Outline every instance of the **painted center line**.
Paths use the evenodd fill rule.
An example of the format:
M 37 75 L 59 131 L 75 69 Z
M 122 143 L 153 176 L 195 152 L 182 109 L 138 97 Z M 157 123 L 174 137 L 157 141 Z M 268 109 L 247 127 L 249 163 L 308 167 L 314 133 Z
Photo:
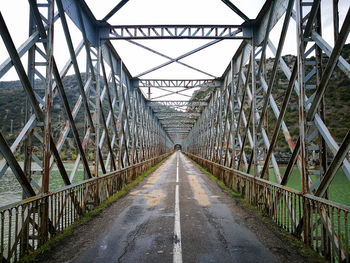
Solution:
M 179 159 L 177 154 L 177 159 L 176 174 L 176 183 L 180 182 L 179 181 Z
M 179 197 L 179 185 L 177 184 L 179 181 L 179 157 L 177 152 L 177 160 L 176 175 L 176 179 L 175 200 L 175 213 L 174 234 L 174 239 L 173 258 L 173 262 L 176 263 L 182 263 L 182 258 L 181 237 L 181 233 L 180 218 Z

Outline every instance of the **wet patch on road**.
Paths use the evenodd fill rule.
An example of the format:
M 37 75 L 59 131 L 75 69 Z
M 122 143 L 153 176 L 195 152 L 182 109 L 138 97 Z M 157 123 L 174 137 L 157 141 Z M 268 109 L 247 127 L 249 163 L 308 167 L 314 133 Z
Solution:
M 136 191 L 132 191 L 131 190 L 130 195 L 137 195 L 142 191 L 138 190 L 134 190 Z
M 162 190 L 153 190 L 151 193 L 147 194 L 145 194 L 145 197 L 147 200 L 146 204 L 149 206 L 155 206 L 160 204 L 162 199 L 164 199 L 166 196 Z
M 160 204 L 161 202 L 166 196 L 163 190 L 162 190 L 157 189 L 150 192 L 149 192 L 146 190 L 137 190 L 130 192 L 130 195 L 143 197 L 144 198 L 146 199 L 146 204 L 149 206 L 155 206 Z
M 209 198 L 195 176 L 191 175 L 188 176 L 188 177 L 190 185 L 194 195 L 194 197 L 199 204 L 199 205 L 204 206 L 208 206 L 212 203 L 209 200 Z

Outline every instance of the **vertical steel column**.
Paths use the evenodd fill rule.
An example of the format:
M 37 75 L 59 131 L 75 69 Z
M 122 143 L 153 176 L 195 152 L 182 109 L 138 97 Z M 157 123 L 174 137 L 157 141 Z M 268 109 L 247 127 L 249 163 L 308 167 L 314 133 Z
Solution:
M 305 133 L 306 135 L 305 126 L 306 113 L 305 110 L 305 96 L 304 73 L 304 50 L 305 48 L 304 44 L 303 23 L 303 11 L 302 0 L 296 0 L 296 8 L 297 46 L 297 78 L 299 90 L 299 130 L 300 149 L 301 165 L 302 194 L 306 194 L 309 189 L 307 169 L 306 142 Z M 303 219 L 302 223 L 304 231 L 304 239 L 306 244 L 309 245 L 309 229 L 310 224 L 309 215 L 309 206 L 304 200 L 303 205 Z
M 27 137 L 24 142 L 24 172 L 30 183 L 31 179 L 32 173 L 31 174 L 32 168 L 32 163 L 33 139 L 33 135 L 34 131 L 33 130 L 28 133 Z M 35 52 L 36 46 L 34 45 L 28 50 L 28 58 L 27 73 L 29 81 L 32 87 L 35 88 L 35 80 L 34 82 L 35 76 Z M 31 9 L 29 9 L 29 37 L 34 33 L 36 29 L 35 22 Z M 29 119 L 33 114 L 33 109 L 32 111 L 31 104 L 26 96 L 26 111 L 25 122 L 28 123 Z M 23 192 L 23 199 L 25 198 L 25 194 Z
M 54 0 L 48 0 L 48 20 L 49 26 L 48 30 L 47 47 L 46 61 L 47 65 L 46 72 L 46 77 L 45 102 L 46 104 L 44 110 L 45 119 L 44 120 L 44 127 L 43 158 L 44 156 L 43 163 L 42 190 L 43 193 L 47 193 L 49 190 L 50 163 L 51 152 L 50 151 L 51 126 L 52 118 L 51 120 L 52 96 L 52 87 L 53 83 L 52 79 L 53 67 L 53 53 L 54 23 Z
M 228 134 L 227 145 L 225 153 L 225 157 L 223 165 L 226 166 L 226 165 L 230 166 L 230 162 L 232 162 L 234 166 L 235 165 L 236 153 L 235 154 L 236 147 L 235 145 L 236 141 L 234 137 L 233 136 L 233 131 L 236 126 L 237 128 L 235 109 L 235 96 L 237 89 L 235 91 L 234 78 L 234 70 L 233 65 L 234 67 L 233 59 L 231 59 L 230 64 L 231 79 L 230 88 L 230 94 L 228 102 L 229 106 L 227 113 L 227 115 L 228 115 L 232 116 L 230 121 L 227 120 L 229 127 Z M 230 144 L 232 144 L 232 148 L 231 149 L 232 153 L 230 154 L 229 155 Z
M 327 147 L 324 139 L 320 134 L 318 135 L 319 139 L 319 150 L 320 172 L 320 180 L 322 180 L 327 170 L 328 163 L 327 158 Z M 324 69 L 323 62 L 323 53 L 321 48 L 316 45 L 315 44 L 316 62 L 316 90 L 319 89 L 320 83 L 323 73 L 323 67 Z M 321 5 L 318 9 L 317 15 L 315 23 L 315 31 L 321 36 L 322 36 L 322 32 L 321 9 Z M 326 114 L 325 105 L 325 99 L 323 96 L 319 107 L 319 114 L 323 122 L 325 122 L 325 112 Z
M 297 22 L 296 20 L 297 32 L 297 48 L 298 46 L 297 53 L 297 78 L 299 90 L 299 102 L 298 100 L 299 108 L 299 126 L 300 144 L 301 166 L 302 190 L 304 194 L 308 192 L 308 177 L 306 167 L 305 129 L 305 91 L 304 80 L 303 76 L 304 72 L 303 56 L 305 47 L 304 46 L 303 25 L 302 2 L 301 0 L 296 0 L 296 14 Z
M 95 151 L 96 153 L 94 157 L 94 176 L 98 178 L 99 170 L 99 164 L 100 158 L 103 159 L 102 152 L 102 148 L 101 150 L 99 146 L 100 138 L 100 129 L 101 107 L 100 99 L 101 93 L 100 71 L 100 65 L 102 57 L 102 50 L 101 43 L 99 43 L 98 52 L 97 64 L 95 74 L 95 81 L 96 81 L 95 85 L 96 89 L 95 96 L 95 118 L 94 127 L 95 133 L 94 135 L 95 139 L 94 144 L 95 142 Z
M 250 56 L 251 62 L 251 78 L 252 102 L 252 106 L 251 104 L 252 110 L 252 126 L 253 146 L 251 158 L 253 162 L 254 172 L 254 176 L 255 178 L 258 174 L 258 170 L 257 172 L 258 167 L 258 163 L 257 136 L 257 125 L 258 127 L 256 116 L 256 82 L 255 75 L 256 77 L 255 64 L 255 45 L 253 40 L 252 39 L 251 46 L 252 44 L 251 53 L 251 58 Z
M 108 155 L 111 161 L 110 170 L 117 170 L 116 166 L 113 149 L 115 136 L 117 136 L 116 121 L 114 115 L 114 113 L 115 97 L 112 101 L 112 96 L 109 89 L 109 84 L 105 67 L 103 59 L 104 59 L 103 55 L 100 61 L 104 83 L 105 89 L 105 93 L 107 96 L 107 102 L 109 110 L 109 113 L 106 122 L 103 112 L 103 101 L 101 101 L 104 98 L 101 98 L 100 103 L 101 103 L 101 110 L 103 121 L 103 123 L 107 140 L 108 145 L 109 153 Z M 109 135 L 108 132 L 108 127 L 110 122 L 111 124 L 113 133 L 112 140 L 111 140 Z

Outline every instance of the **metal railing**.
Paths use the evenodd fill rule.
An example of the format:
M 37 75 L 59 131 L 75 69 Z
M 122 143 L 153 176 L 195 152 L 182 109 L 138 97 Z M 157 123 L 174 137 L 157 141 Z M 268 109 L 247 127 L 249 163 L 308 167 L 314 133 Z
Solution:
M 68 186 L 52 193 L 27 199 L 1 208 L 0 213 L 0 263 L 7 262 L 15 262 L 31 251 L 35 251 L 51 238 L 60 233 L 90 211 L 115 194 L 139 175 L 170 155 L 172 153 L 168 153 L 145 161 L 109 174 L 99 177 L 90 179 L 77 184 Z
M 349 253 L 350 246 L 349 237 L 349 219 L 350 207 L 308 194 L 302 195 L 299 191 L 259 178 L 255 178 L 251 175 L 213 162 L 186 152 L 185 154 L 190 158 L 206 169 L 220 180 L 224 182 L 226 186 L 238 193 L 261 212 L 272 219 L 278 226 L 300 238 L 305 245 L 311 248 L 321 255 L 332 262 L 350 262 Z

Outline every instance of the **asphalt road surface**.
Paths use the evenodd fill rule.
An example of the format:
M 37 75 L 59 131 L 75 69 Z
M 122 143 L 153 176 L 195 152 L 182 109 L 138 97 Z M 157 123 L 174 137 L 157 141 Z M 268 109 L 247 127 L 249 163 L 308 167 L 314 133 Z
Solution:
M 176 152 L 156 170 L 133 189 L 125 196 L 104 211 L 96 218 L 75 230 L 73 235 L 59 244 L 40 259 L 44 262 L 273 262 L 290 261 L 282 254 L 287 254 L 283 244 L 273 244 L 258 237 L 248 225 L 244 215 L 238 213 L 234 205 L 234 200 L 206 175 L 202 172 L 185 156 L 180 152 Z M 274 239 L 273 234 L 269 235 L 266 240 Z M 269 232 L 266 228 L 259 232 Z

